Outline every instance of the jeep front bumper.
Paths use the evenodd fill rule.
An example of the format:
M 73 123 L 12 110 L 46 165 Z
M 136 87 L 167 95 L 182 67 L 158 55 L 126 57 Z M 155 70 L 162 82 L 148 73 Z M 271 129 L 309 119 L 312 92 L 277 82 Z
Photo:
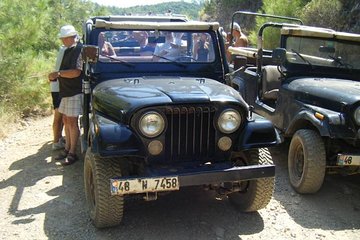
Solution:
M 232 182 L 252 180 L 262 178 L 275 177 L 275 165 L 258 165 L 235 167 L 225 167 L 209 165 L 205 165 L 191 170 L 185 169 L 175 169 L 173 168 L 157 169 L 150 171 L 147 176 L 141 176 L 141 178 L 126 178 L 110 179 L 110 187 L 112 195 L 116 195 L 133 194 L 151 192 L 172 191 L 177 190 L 181 187 L 201 185 L 219 184 L 225 182 Z

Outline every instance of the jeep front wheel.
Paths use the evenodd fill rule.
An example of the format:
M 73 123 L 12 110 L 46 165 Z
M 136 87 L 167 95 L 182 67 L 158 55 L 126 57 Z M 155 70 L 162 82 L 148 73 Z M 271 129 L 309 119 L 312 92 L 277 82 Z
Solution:
M 323 141 L 320 135 L 313 130 L 303 129 L 296 132 L 292 138 L 289 148 L 288 159 L 288 170 L 291 186 L 299 193 L 304 194 L 315 193 L 320 189 L 324 180 L 326 163 L 326 155 Z
M 98 157 L 95 157 L 90 148 L 88 148 L 85 157 L 84 168 L 84 172 L 85 194 L 91 220 L 96 227 L 99 228 L 109 227 L 117 225 L 122 221 L 123 213 L 123 207 L 124 203 L 123 196 L 115 195 L 117 196 L 112 196 L 110 192 L 110 183 L 109 179 L 115 177 L 121 177 L 121 167 L 120 162 L 115 159 L 102 159 Z
M 272 197 L 274 188 L 274 177 L 268 177 L 255 180 L 246 181 L 240 182 L 241 189 L 239 192 L 235 192 L 228 195 L 230 202 L 239 210 L 243 212 L 253 212 L 265 208 L 270 201 Z M 263 148 L 256 150 L 252 150 L 245 152 L 234 158 L 236 166 L 257 165 L 266 165 L 273 164 L 273 161 L 270 152 L 267 148 Z

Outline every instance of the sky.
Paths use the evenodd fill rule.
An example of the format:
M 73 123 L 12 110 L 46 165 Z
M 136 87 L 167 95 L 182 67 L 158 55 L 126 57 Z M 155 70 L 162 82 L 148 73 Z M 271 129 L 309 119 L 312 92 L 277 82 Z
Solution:
M 92 0 L 90 1 L 95 2 L 101 5 L 110 6 L 122 7 L 123 8 L 135 6 L 140 5 L 148 5 L 161 3 L 165 2 L 180 1 L 184 1 L 182 0 Z M 185 1 L 188 2 L 192 2 L 190 1 Z

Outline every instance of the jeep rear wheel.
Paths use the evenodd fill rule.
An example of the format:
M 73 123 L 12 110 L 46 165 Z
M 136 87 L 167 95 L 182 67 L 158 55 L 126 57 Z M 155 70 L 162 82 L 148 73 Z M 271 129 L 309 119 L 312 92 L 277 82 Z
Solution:
M 312 130 L 303 129 L 296 132 L 293 137 L 290 144 L 288 156 L 288 169 L 291 186 L 299 193 L 305 194 L 317 192 L 321 187 L 324 181 L 326 162 L 326 156 L 324 144 L 322 139 L 318 133 Z
M 117 195 L 113 197 L 110 193 L 110 183 L 109 179 L 115 177 L 121 177 L 121 168 L 120 161 L 113 159 L 102 159 L 98 157 L 95 157 L 90 148 L 88 148 L 85 156 L 84 169 L 84 174 L 85 192 L 86 198 L 91 220 L 96 227 L 99 228 L 109 227 L 117 225 L 122 221 L 123 213 L 123 207 L 124 203 L 123 196 Z
M 245 212 L 251 212 L 259 210 L 267 206 L 271 199 L 273 194 L 274 186 L 274 177 L 270 177 L 268 178 L 263 178 L 255 180 L 245 181 L 241 182 L 242 189 L 241 191 L 232 193 L 228 195 L 230 202 L 239 210 Z M 273 164 L 272 158 L 270 153 L 267 148 L 263 148 L 256 150 L 252 150 L 245 152 L 241 155 L 236 157 L 235 164 L 236 166 L 251 165 L 266 165 Z

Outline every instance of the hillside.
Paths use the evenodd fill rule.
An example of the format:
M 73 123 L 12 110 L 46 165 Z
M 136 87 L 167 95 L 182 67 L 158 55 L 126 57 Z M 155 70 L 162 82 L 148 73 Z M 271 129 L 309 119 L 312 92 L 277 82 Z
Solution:
M 148 14 L 164 14 L 170 11 L 174 14 L 178 14 L 185 15 L 190 19 L 195 20 L 199 19 L 199 12 L 202 8 L 201 4 L 195 3 L 189 3 L 180 1 L 178 2 L 171 2 L 152 5 L 140 6 L 136 6 L 127 8 L 109 7 L 108 10 L 111 14 L 118 15 L 125 15 Z

